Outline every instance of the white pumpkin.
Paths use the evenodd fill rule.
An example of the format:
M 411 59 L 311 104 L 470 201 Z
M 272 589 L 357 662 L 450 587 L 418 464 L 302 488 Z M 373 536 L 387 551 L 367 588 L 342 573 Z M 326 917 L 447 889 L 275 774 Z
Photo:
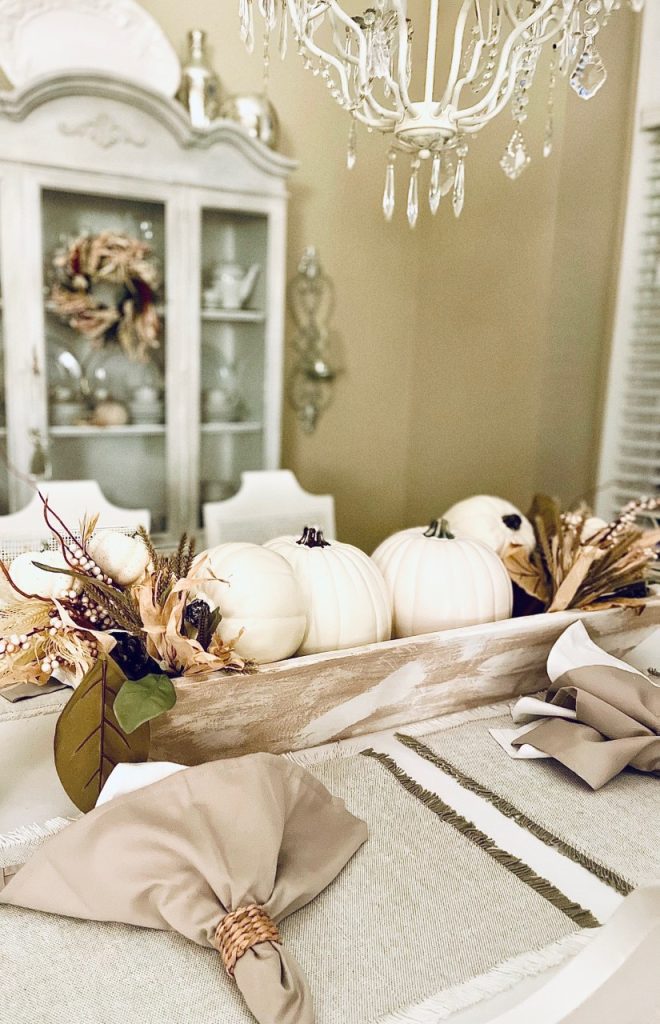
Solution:
M 305 635 L 298 650 L 298 654 L 310 654 L 350 648 L 389 639 L 391 634 L 391 610 L 389 596 L 383 578 L 373 562 L 363 551 L 351 545 L 335 541 L 326 542 L 321 531 L 306 527 L 301 538 L 285 536 L 274 539 L 265 545 L 268 549 L 278 552 L 289 562 L 301 584 L 305 598 L 308 620 Z
M 591 539 L 608 525 L 604 519 L 596 516 L 591 516 L 586 519 L 583 526 L 580 539 L 582 544 L 588 543 Z
M 485 495 L 477 495 L 458 502 L 445 512 L 442 518 L 447 521 L 450 531 L 456 538 L 481 541 L 498 554 L 502 556 L 510 545 L 521 545 L 529 555 L 536 545 L 535 531 L 528 519 L 511 503 L 498 497 Z
M 280 555 L 259 545 L 245 542 L 234 542 L 219 545 L 200 556 L 195 567 L 199 568 L 206 557 L 202 577 L 214 576 L 197 584 L 195 593 L 207 598 L 213 606 L 219 609 L 222 617 L 217 631 L 226 642 L 244 631 L 234 648 L 241 657 L 261 663 L 281 660 L 295 654 L 305 634 L 307 619 L 302 589 L 289 563 Z
M 104 573 L 120 586 L 132 586 L 144 575 L 150 560 L 148 549 L 140 537 L 133 537 L 115 530 L 100 530 L 87 542 L 87 551 Z
M 78 584 L 69 576 L 63 573 L 51 573 L 38 568 L 34 563 L 39 562 L 60 569 L 70 569 L 61 551 L 28 551 L 17 556 L 11 563 L 9 567 L 9 573 L 13 582 L 24 594 L 41 596 L 45 598 L 59 597 L 63 591 L 80 588 Z M 20 597 L 15 592 L 13 597 Z
M 435 521 L 427 528 L 414 528 L 401 531 L 388 538 L 377 548 L 372 557 L 382 573 L 390 593 L 393 607 L 393 635 L 398 638 L 505 619 L 512 615 L 512 584 L 501 560 L 490 548 L 480 542 L 453 538 L 446 528 L 446 524 Z

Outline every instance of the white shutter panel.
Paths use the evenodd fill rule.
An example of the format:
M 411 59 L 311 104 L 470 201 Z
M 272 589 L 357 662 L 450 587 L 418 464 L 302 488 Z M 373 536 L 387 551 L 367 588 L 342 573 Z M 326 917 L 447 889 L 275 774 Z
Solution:
M 629 500 L 649 496 L 660 496 L 660 59 L 660 1 L 646 6 L 643 16 L 627 199 L 624 238 L 619 264 L 616 304 L 605 411 L 602 428 L 596 508 L 598 514 L 609 520 Z
M 618 412 L 618 434 L 609 490 L 616 509 L 631 499 L 644 495 L 660 495 L 660 128 L 646 133 L 646 166 L 640 223 L 635 286 L 628 298 L 630 309 L 627 350 L 623 362 L 623 377 L 620 383 L 621 393 Z

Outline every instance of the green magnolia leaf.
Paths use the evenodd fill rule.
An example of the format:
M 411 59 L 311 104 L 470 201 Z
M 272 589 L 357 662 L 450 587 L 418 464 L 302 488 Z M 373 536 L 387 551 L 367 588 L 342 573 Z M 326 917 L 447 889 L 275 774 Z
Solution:
M 176 691 L 168 675 L 151 673 L 137 680 L 126 680 L 114 701 L 114 714 L 126 734 L 131 734 L 142 725 L 173 707 L 176 701 Z
M 148 724 L 143 725 L 128 735 L 121 727 L 114 713 L 113 704 L 126 678 L 117 665 L 109 656 L 102 656 L 86 675 L 61 713 L 57 723 L 54 742 L 55 766 L 62 785 L 73 803 L 84 813 L 92 809 L 112 769 L 119 763 L 133 763 L 145 761 L 149 755 L 150 729 Z

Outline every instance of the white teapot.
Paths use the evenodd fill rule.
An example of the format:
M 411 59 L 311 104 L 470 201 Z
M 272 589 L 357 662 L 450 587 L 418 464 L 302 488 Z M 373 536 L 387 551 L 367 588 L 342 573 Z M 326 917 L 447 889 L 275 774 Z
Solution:
M 241 265 L 233 263 L 223 263 L 215 265 L 213 286 L 205 292 L 205 299 L 208 305 L 218 304 L 225 309 L 240 309 L 247 303 L 253 291 L 260 269 L 260 264 L 254 264 L 247 270 Z

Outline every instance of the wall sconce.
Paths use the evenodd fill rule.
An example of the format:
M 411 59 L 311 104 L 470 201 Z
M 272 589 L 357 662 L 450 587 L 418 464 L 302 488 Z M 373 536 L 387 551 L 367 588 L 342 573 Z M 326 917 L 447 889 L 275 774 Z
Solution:
M 289 283 L 288 290 L 289 308 L 296 327 L 292 343 L 296 353 L 296 359 L 288 379 L 287 394 L 290 402 L 304 431 L 309 434 L 314 431 L 321 415 L 327 408 L 332 398 L 332 387 L 340 371 L 332 357 L 332 335 L 327 325 L 334 309 L 334 287 L 331 280 L 322 270 L 316 248 L 310 246 L 305 249 L 296 274 Z

